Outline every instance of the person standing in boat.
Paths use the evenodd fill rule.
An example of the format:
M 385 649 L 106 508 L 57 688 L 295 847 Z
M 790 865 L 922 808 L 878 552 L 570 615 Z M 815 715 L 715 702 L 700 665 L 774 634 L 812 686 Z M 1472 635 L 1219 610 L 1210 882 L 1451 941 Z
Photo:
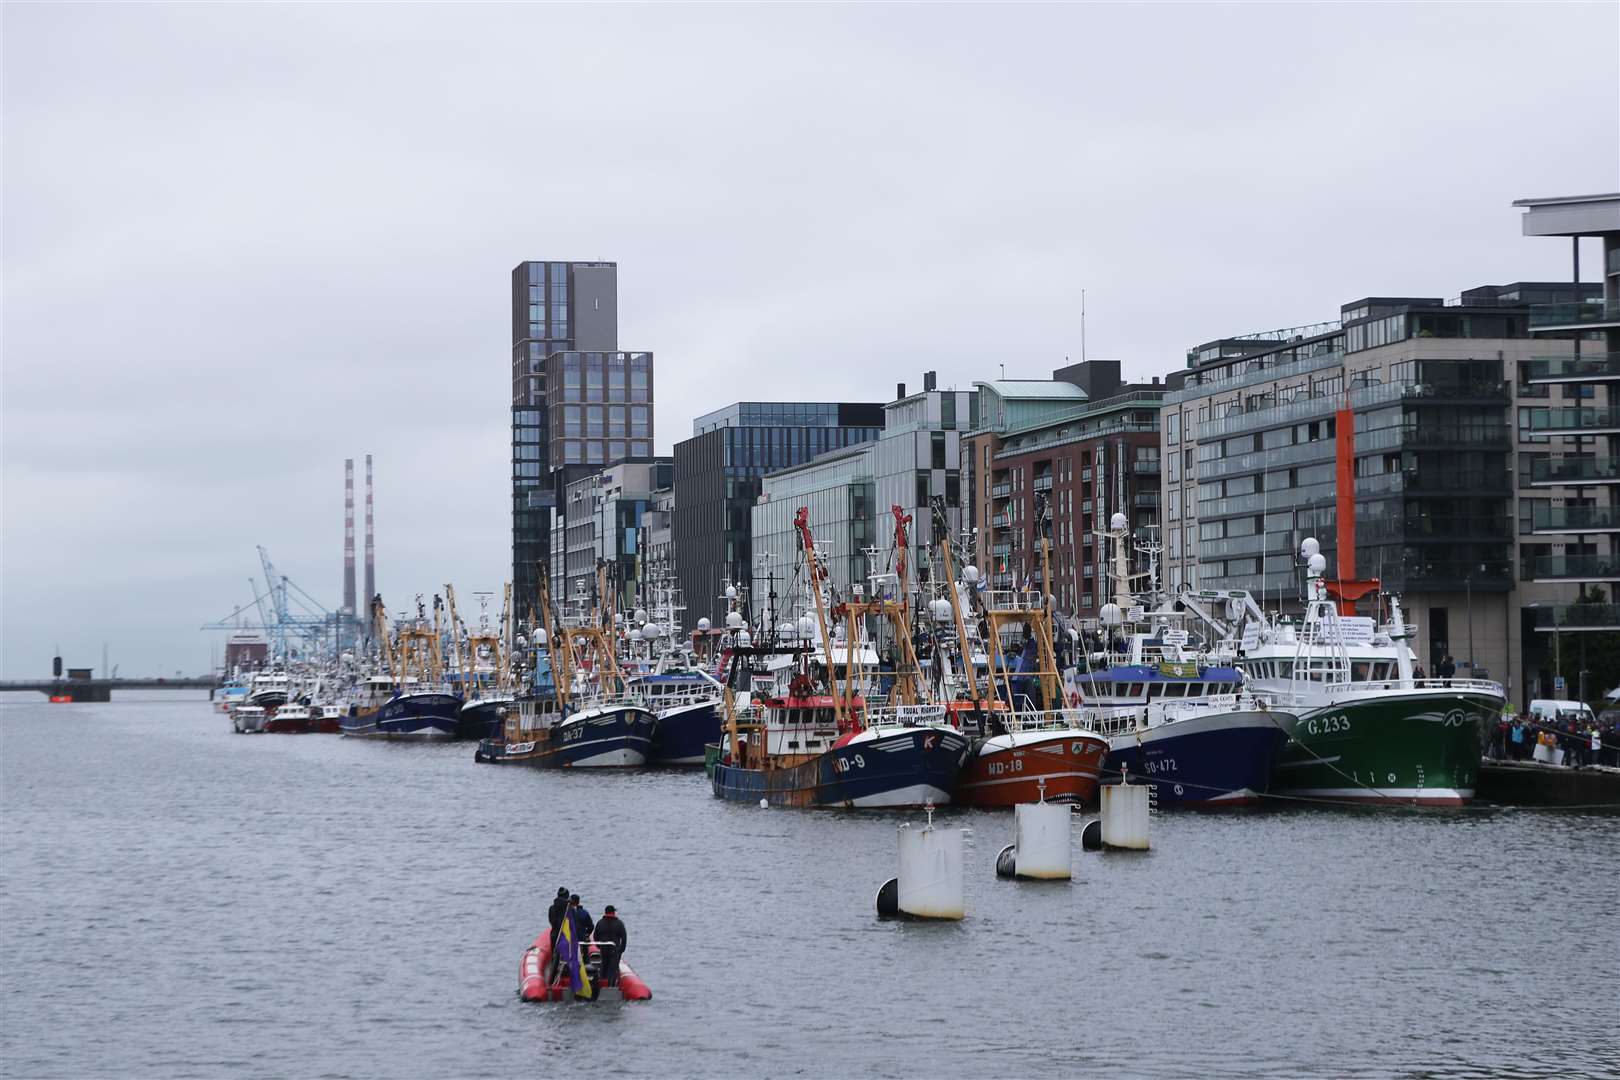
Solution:
M 595 924 L 588 911 L 582 906 L 580 896 L 576 894 L 571 894 L 568 899 L 567 918 L 570 920 L 576 942 L 585 941 L 591 937 Z
M 602 984 L 608 986 L 617 985 L 620 960 L 627 944 L 627 932 L 624 924 L 617 915 L 615 906 L 607 905 L 604 910 L 604 917 L 595 925 L 594 936 L 599 943 L 609 944 L 613 947 L 605 950 L 602 968 Z
M 563 919 L 568 909 L 570 893 L 567 887 L 560 887 L 548 910 L 548 919 L 551 950 L 549 960 L 549 969 L 547 975 L 547 982 L 554 981 L 558 966 L 559 956 L 557 942 Z

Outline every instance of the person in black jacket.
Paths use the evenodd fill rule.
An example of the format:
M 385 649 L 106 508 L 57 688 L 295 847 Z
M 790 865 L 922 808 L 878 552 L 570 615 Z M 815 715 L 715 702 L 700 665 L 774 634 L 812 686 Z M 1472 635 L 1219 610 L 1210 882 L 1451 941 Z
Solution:
M 604 985 L 613 986 L 618 982 L 619 962 L 627 944 L 627 932 L 623 922 L 617 916 L 614 905 L 608 905 L 604 910 L 604 916 L 595 924 L 594 935 L 596 942 L 612 944 L 613 948 L 605 949 L 602 968 Z
M 558 963 L 556 944 L 562 921 L 568 908 L 570 894 L 567 887 L 560 887 L 548 910 L 549 936 L 551 951 L 548 963 L 548 982 L 554 979 Z
M 595 924 L 589 913 L 582 905 L 579 894 L 571 894 L 568 898 L 568 911 L 566 917 L 572 918 L 575 937 L 576 942 L 583 942 L 592 936 Z

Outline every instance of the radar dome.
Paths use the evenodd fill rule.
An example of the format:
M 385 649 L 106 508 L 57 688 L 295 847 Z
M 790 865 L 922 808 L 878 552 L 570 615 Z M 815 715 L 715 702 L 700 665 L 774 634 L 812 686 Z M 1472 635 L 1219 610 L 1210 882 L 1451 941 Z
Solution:
M 962 573 L 962 577 L 963 581 L 969 584 L 974 584 L 979 580 L 980 572 L 976 566 L 970 564 L 964 567 Z
M 815 631 L 816 625 L 813 619 L 809 615 L 804 615 L 798 621 L 798 631 L 801 637 L 810 638 Z
M 1320 549 L 1320 543 L 1313 537 L 1308 537 L 1302 541 L 1300 548 L 1300 552 L 1303 557 L 1308 560 L 1319 553 Z
M 1108 603 L 1103 606 L 1099 613 L 1100 622 L 1107 626 L 1120 626 L 1123 620 L 1123 614 L 1118 604 Z
M 543 628 L 537 628 L 534 632 L 534 641 L 537 646 L 545 646 L 548 640 L 548 636 L 546 632 Z
M 697 629 L 701 632 L 706 632 L 710 630 L 712 626 L 711 621 L 706 617 L 701 617 L 697 623 Z
M 735 600 L 738 594 L 735 585 L 728 585 L 725 590 L 725 598 L 728 600 Z
M 644 608 L 638 608 L 634 610 L 633 619 L 637 624 L 642 624 L 647 623 L 648 615 Z
M 1115 513 L 1110 520 L 1110 526 L 1111 530 L 1116 532 L 1123 531 L 1128 528 L 1128 518 L 1122 513 Z
M 658 625 L 654 623 L 649 623 L 641 628 L 641 634 L 644 640 L 651 641 L 657 639 L 660 635 L 660 629 Z
M 1324 572 L 1326 565 L 1326 557 L 1318 553 L 1310 555 L 1308 562 L 1308 566 L 1310 573 L 1319 575 Z
M 742 614 L 737 611 L 730 611 L 726 617 L 726 625 L 728 629 L 736 630 L 742 628 L 744 624 L 744 620 Z

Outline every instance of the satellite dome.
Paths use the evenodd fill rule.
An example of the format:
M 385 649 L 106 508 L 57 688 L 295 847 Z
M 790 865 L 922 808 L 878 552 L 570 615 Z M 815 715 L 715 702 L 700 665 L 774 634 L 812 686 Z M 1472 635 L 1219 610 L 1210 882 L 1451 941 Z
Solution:
M 1320 545 L 1316 538 L 1312 537 L 1308 537 L 1302 541 L 1300 548 L 1301 555 L 1308 560 L 1320 552 Z
M 1110 529 L 1116 532 L 1125 531 L 1128 527 L 1128 518 L 1122 513 L 1115 513 L 1110 520 Z
M 712 625 L 710 620 L 706 617 L 701 617 L 697 623 L 697 629 L 701 632 L 706 632 L 710 630 Z
M 979 569 L 975 566 L 970 564 L 964 567 L 962 573 L 962 577 L 963 581 L 969 584 L 973 584 L 978 581 L 980 574 Z
M 796 632 L 796 626 L 794 622 L 790 620 L 784 620 L 779 622 L 776 629 L 779 636 L 786 638 L 790 638 L 794 636 Z
M 1118 604 L 1108 603 L 1103 606 L 1099 613 L 1100 621 L 1107 626 L 1120 626 L 1123 620 L 1123 614 Z
M 646 624 L 648 617 L 646 610 L 638 607 L 633 614 L 633 621 L 639 624 Z
M 1318 553 L 1311 555 L 1308 560 L 1308 566 L 1310 573 L 1319 575 L 1324 572 L 1326 565 L 1326 557 Z
M 935 621 L 942 622 L 950 621 L 952 615 L 952 607 L 949 601 L 942 598 L 937 598 L 930 603 L 930 610 Z
M 809 638 L 815 632 L 815 622 L 809 615 L 803 615 L 798 621 L 798 629 L 800 637 Z
M 656 623 L 649 623 L 641 628 L 641 635 L 645 641 L 652 641 L 657 639 L 660 635 L 660 629 Z
M 537 646 L 545 646 L 548 640 L 546 631 L 542 628 L 537 628 L 534 632 L 534 641 Z
M 744 627 L 744 620 L 742 614 L 737 611 L 730 611 L 726 617 L 726 625 L 728 629 L 736 630 Z
M 727 600 L 736 600 L 738 593 L 736 587 L 733 585 L 727 585 L 724 595 Z

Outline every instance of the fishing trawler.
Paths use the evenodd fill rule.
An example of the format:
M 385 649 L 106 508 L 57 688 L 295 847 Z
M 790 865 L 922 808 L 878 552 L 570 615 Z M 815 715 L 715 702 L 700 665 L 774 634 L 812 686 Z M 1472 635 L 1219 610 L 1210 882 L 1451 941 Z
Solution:
M 286 671 L 278 669 L 255 672 L 249 682 L 244 703 L 272 711 L 288 701 L 290 690 L 290 678 Z
M 422 741 L 450 740 L 456 737 L 461 698 L 444 682 L 440 631 L 441 599 L 434 597 L 434 617 L 428 622 L 421 596 L 417 596 L 418 615 L 399 629 L 397 639 L 389 637 L 386 616 L 380 600 L 375 602 L 377 633 L 387 671 L 386 681 L 371 688 L 391 690 L 386 699 L 365 708 L 354 707 L 342 721 L 342 732 L 345 736 L 379 739 Z
M 456 666 L 464 699 L 458 715 L 457 738 L 476 741 L 497 736 L 502 730 L 508 713 L 515 710 L 516 695 L 511 686 L 510 659 L 506 642 L 510 640 L 511 586 L 506 584 L 499 631 L 489 620 L 487 594 L 479 594 L 481 609 L 478 629 L 465 633 L 466 651 L 462 652 L 462 627 L 456 611 L 453 587 L 447 583 L 445 587 L 456 653 Z
M 939 528 L 945 594 L 930 601 L 929 612 L 937 628 L 934 659 L 951 700 L 948 706 L 956 722 L 974 738 L 973 749 L 957 785 L 956 800 L 978 807 L 1008 807 L 1036 801 L 1095 804 L 1098 782 L 1108 745 L 1064 700 L 1053 639 L 1050 597 L 1034 589 L 983 590 L 987 602 L 980 604 L 980 572 L 970 562 L 956 581 L 948 529 Z M 981 675 L 973 659 L 982 653 L 976 625 L 981 612 L 986 630 L 987 668 Z M 1042 534 L 1042 575 L 1049 573 L 1049 550 Z M 976 614 L 971 624 L 964 612 Z
M 1243 673 L 1230 663 L 1212 663 L 1195 648 L 1186 630 L 1171 625 L 1170 613 L 1147 614 L 1132 594 L 1127 551 L 1128 521 L 1118 513 L 1098 536 L 1106 551 L 1111 546 L 1115 598 L 1101 609 L 1102 650 L 1086 656 L 1091 669 L 1077 674 L 1074 684 L 1089 721 L 1110 742 L 1105 772 L 1151 783 L 1159 806 L 1223 807 L 1254 804 L 1269 790 L 1273 768 L 1295 717 L 1245 691 Z M 1155 589 L 1157 541 L 1150 541 L 1139 548 L 1153 560 L 1150 570 L 1138 576 L 1148 578 L 1148 591 Z
M 890 704 L 869 706 L 866 696 L 877 688 L 864 668 L 860 628 L 868 615 L 890 619 L 901 630 L 904 625 L 902 606 L 892 599 L 855 600 L 832 607 L 825 564 L 815 546 L 805 507 L 796 516 L 821 645 L 818 657 L 807 644 L 755 643 L 746 628 L 734 631 L 724 695 L 726 730 L 710 777 L 714 795 L 724 799 L 803 807 L 909 807 L 950 802 L 969 749 L 968 737 L 948 724 L 943 705 L 916 701 L 918 672 L 908 633 L 896 633 L 896 644 L 907 658 L 893 674 Z M 845 636 L 836 642 L 829 629 L 829 612 L 846 620 Z
M 1502 685 L 1483 679 L 1417 679 L 1409 643 L 1417 628 L 1404 622 L 1398 597 L 1389 597 L 1389 622 L 1342 612 L 1333 595 L 1335 586 L 1324 577 L 1326 562 L 1315 539 L 1305 540 L 1299 553 L 1306 564 L 1307 609 L 1298 623 L 1276 618 L 1262 625 L 1250 622 L 1242 643 L 1242 662 L 1256 697 L 1297 714 L 1274 771 L 1274 788 L 1289 796 L 1351 802 L 1459 806 L 1472 800 L 1485 740 L 1506 705 Z
M 542 582 L 539 601 L 546 627 L 532 631 L 535 643 L 529 685 L 507 714 L 501 734 L 481 740 L 474 756 L 478 762 L 547 768 L 634 767 L 647 763 L 657 718 L 638 698 L 626 690 L 624 675 L 619 671 L 611 637 L 594 616 L 558 628 L 554 623 L 549 597 Z
M 680 766 L 704 764 L 706 747 L 717 742 L 721 731 L 723 706 L 721 683 L 703 668 L 689 649 L 677 647 L 672 635 L 679 626 L 684 607 L 672 576 L 662 569 L 652 575 L 649 584 L 650 610 L 635 610 L 627 634 L 631 655 L 630 659 L 641 670 L 627 677 L 627 688 L 657 716 L 648 762 L 657 766 Z M 733 604 L 738 590 L 728 585 Z M 728 616 L 742 621 L 734 610 Z

